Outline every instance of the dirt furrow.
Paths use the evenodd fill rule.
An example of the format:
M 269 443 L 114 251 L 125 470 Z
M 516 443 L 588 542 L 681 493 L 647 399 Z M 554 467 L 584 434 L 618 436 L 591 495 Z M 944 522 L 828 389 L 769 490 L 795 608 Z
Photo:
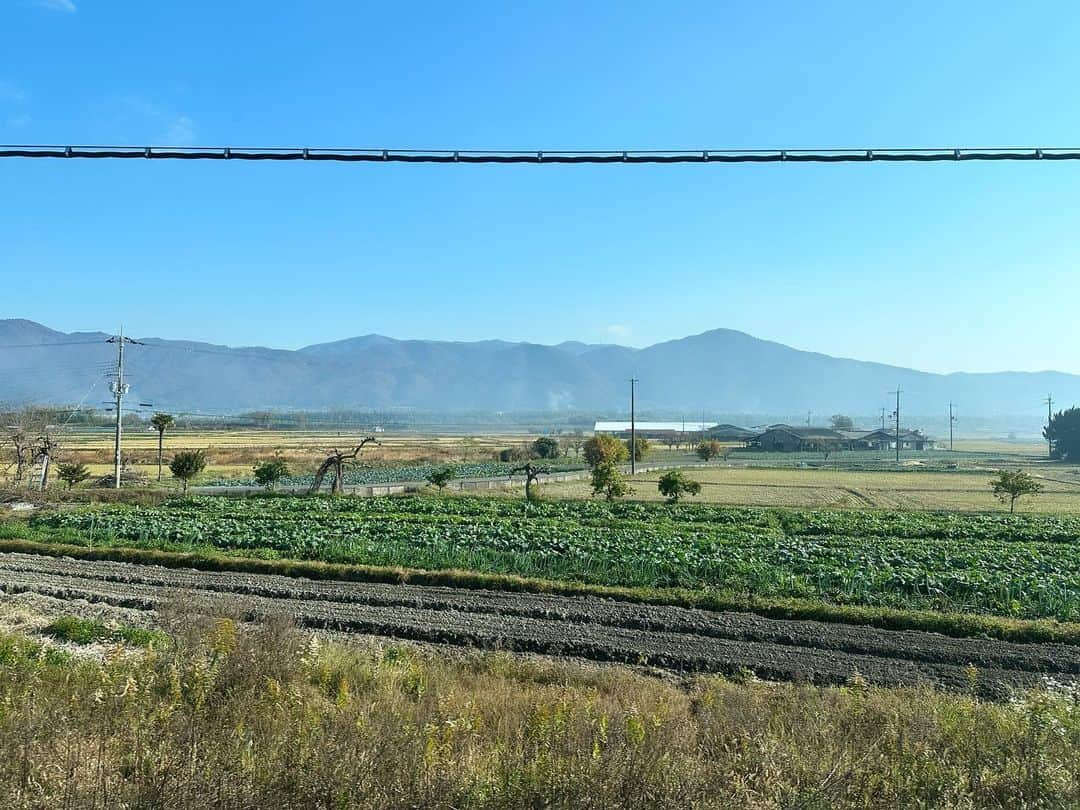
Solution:
M 978 669 L 976 687 L 985 694 L 1000 695 L 1010 687 L 1035 684 L 1043 674 L 1067 681 L 1080 679 L 1080 648 L 1055 644 L 1015 644 L 984 639 L 957 639 L 911 631 L 899 632 L 817 622 L 771 620 L 749 614 L 721 613 L 625 603 L 609 600 L 413 586 L 308 581 L 277 576 L 203 572 L 116 563 L 0 554 L 0 590 L 10 593 L 38 593 L 56 598 L 75 599 L 153 611 L 182 595 L 183 601 L 208 611 L 226 611 L 253 618 L 287 614 L 301 625 L 342 632 L 382 635 L 425 641 L 651 665 L 681 671 L 708 671 L 734 674 L 746 670 L 768 679 L 842 683 L 857 674 L 871 682 L 892 685 L 934 684 L 954 689 L 971 688 L 970 663 Z

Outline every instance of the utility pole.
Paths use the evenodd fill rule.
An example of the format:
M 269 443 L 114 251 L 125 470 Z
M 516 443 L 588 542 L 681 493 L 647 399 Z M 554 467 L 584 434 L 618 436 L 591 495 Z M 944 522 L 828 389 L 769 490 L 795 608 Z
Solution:
M 636 439 L 636 425 L 635 402 L 635 389 L 637 378 L 630 378 L 631 394 L 630 398 L 631 402 L 631 445 L 630 450 L 631 472 L 632 477 L 636 472 L 636 454 L 637 450 Z
M 1048 418 L 1047 431 L 1049 434 L 1049 429 L 1053 419 L 1052 410 L 1053 401 L 1051 393 L 1050 393 L 1045 401 L 1048 408 Z M 1053 441 L 1047 436 L 1048 446 L 1048 454 L 1051 459 L 1053 456 Z
M 949 405 L 949 449 L 951 453 L 954 449 L 953 444 L 954 424 L 956 420 L 954 413 L 954 403 L 950 402 Z
M 886 423 L 886 408 L 882 406 L 881 411 L 881 430 L 884 431 Z
M 806 420 L 807 427 L 811 427 L 811 421 L 812 413 L 813 412 L 808 410 L 807 415 L 807 422 Z
M 114 485 L 118 490 L 121 486 L 121 456 L 122 434 L 122 410 L 123 398 L 127 393 L 130 387 L 124 380 L 124 347 L 126 343 L 142 345 L 137 341 L 124 337 L 121 326 L 120 334 L 105 341 L 117 344 L 118 349 L 116 378 L 110 386 L 110 390 L 114 396 L 116 421 L 115 426 Z
M 894 412 L 895 418 L 895 455 L 896 463 L 899 464 L 900 460 L 900 450 L 901 446 L 900 435 L 900 418 L 901 420 L 900 397 L 902 391 L 898 384 L 898 388 L 893 392 L 896 397 L 896 408 Z

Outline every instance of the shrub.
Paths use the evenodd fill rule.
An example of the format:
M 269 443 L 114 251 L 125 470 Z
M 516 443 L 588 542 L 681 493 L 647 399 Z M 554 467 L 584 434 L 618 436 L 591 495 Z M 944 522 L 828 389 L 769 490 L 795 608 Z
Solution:
M 285 460 L 279 456 L 275 456 L 274 458 L 257 463 L 253 468 L 253 474 L 257 484 L 271 490 L 277 482 L 291 473 Z
M 181 481 L 183 492 L 186 494 L 190 482 L 206 468 L 206 458 L 203 450 L 196 450 L 192 451 L 180 451 L 169 464 L 170 471 L 174 477 Z
M 675 503 L 684 495 L 697 496 L 701 491 L 701 484 L 697 481 L 689 478 L 676 469 L 666 473 L 659 478 L 658 491 L 667 498 L 670 503 Z
M 709 461 L 723 454 L 724 448 L 722 444 L 716 440 L 706 440 L 699 443 L 696 449 L 697 456 L 704 461 Z
M 63 463 L 58 466 L 58 477 L 67 484 L 68 489 L 71 489 L 78 484 L 90 478 L 91 474 L 84 463 L 79 462 L 77 463 Z
M 448 466 L 431 471 L 426 478 L 427 481 L 441 490 L 445 488 L 449 482 L 458 476 L 454 468 Z
M 558 458 L 560 451 L 560 447 L 559 443 L 556 439 L 549 437 L 540 437 L 533 442 L 531 448 L 532 454 L 535 458 L 546 459 L 553 459 Z
M 611 501 L 631 493 L 632 489 L 615 463 L 604 462 L 594 466 L 591 476 L 592 489 L 595 496 L 603 494 L 606 500 Z

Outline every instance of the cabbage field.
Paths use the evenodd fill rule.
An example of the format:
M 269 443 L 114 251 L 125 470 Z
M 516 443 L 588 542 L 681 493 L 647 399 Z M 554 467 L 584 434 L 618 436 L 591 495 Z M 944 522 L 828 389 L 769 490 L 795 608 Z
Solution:
M 484 478 L 509 476 L 512 469 L 520 466 L 520 462 L 507 462 L 487 461 L 438 464 L 428 463 L 389 465 L 357 466 L 346 468 L 344 475 L 344 484 L 351 486 L 377 485 L 407 481 L 412 482 L 425 481 L 432 472 L 451 467 L 458 478 Z M 211 486 L 253 487 L 259 485 L 252 474 L 251 476 L 210 479 L 199 481 L 200 485 Z M 314 472 L 285 476 L 276 483 L 282 487 L 308 487 L 314 482 Z M 584 462 L 559 460 L 543 463 L 554 472 L 584 469 Z
M 1031 618 L 1080 619 L 1080 517 L 1065 516 L 724 508 L 715 506 L 565 501 L 534 504 L 500 499 L 415 497 L 374 499 L 282 496 L 241 499 L 191 498 L 152 508 L 114 505 L 51 513 L 32 521 L 38 531 L 79 543 L 108 543 L 177 550 L 206 549 L 251 556 L 438 569 L 454 568 L 615 585 L 712 589 L 741 594 L 801 597 L 840 603 L 980 612 Z

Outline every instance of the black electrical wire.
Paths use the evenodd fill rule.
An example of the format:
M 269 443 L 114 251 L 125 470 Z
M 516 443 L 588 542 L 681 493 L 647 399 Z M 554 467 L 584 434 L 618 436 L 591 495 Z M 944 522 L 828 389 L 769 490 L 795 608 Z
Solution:
M 294 161 L 502 164 L 584 164 L 773 163 L 777 162 L 820 163 L 1069 160 L 1080 160 L 1080 147 L 908 148 L 857 149 L 851 148 L 644 150 L 483 150 L 266 147 L 76 146 L 15 144 L 0 146 L 0 158 L 123 159 Z

